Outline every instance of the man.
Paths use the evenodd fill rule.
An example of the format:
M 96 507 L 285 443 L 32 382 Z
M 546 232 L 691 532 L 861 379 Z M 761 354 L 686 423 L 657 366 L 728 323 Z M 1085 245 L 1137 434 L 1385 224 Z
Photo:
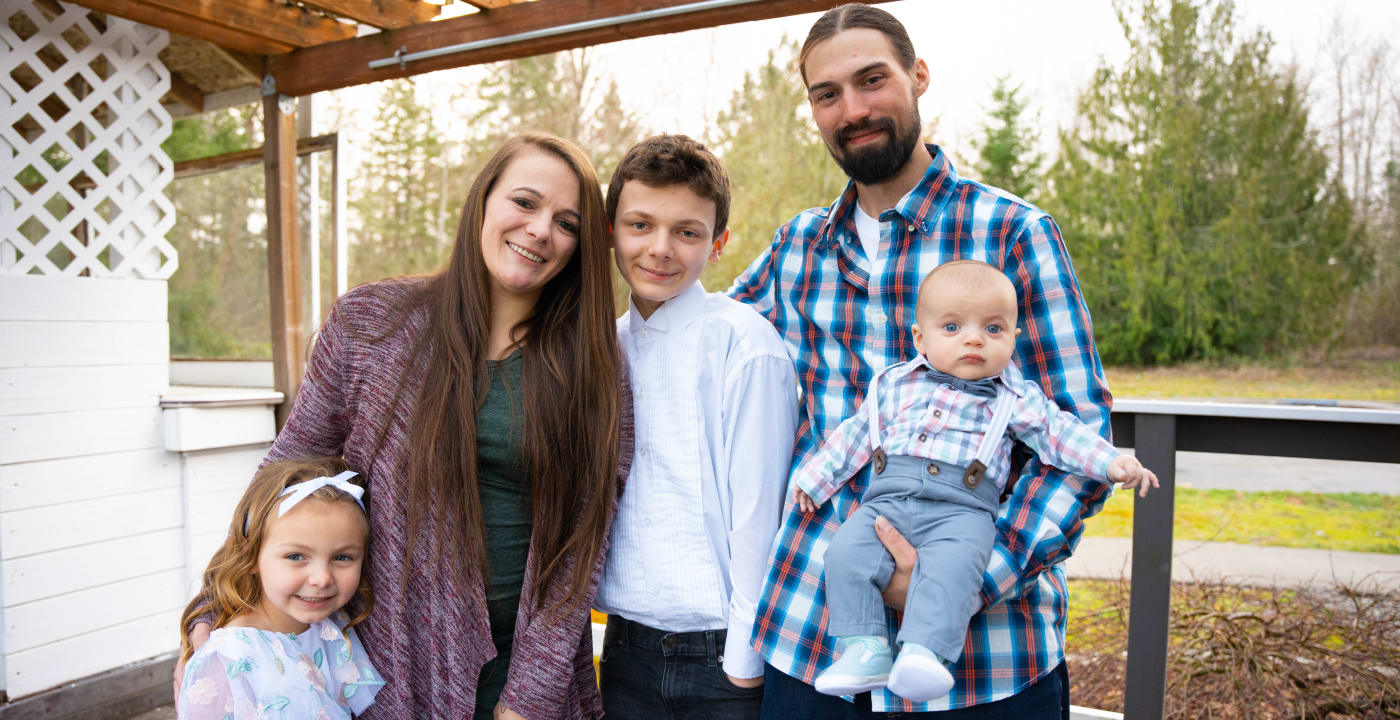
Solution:
M 798 57 L 814 120 L 833 158 L 852 180 L 832 205 L 802 212 L 777 231 L 770 247 L 738 279 L 729 294 L 761 311 L 778 328 L 793 358 L 803 392 L 794 465 L 811 455 L 843 419 L 854 413 L 875 370 L 915 357 L 910 334 L 920 281 L 933 267 L 957 259 L 980 260 L 1002 270 L 1016 288 L 1023 326 L 1014 357 L 1022 372 L 1101 435 L 1107 436 L 1110 398 L 1092 337 L 1091 324 L 1056 224 L 1046 213 L 1007 193 L 960 177 L 938 146 L 921 144 L 917 100 L 929 86 L 929 72 L 897 18 L 879 9 L 854 3 L 830 10 L 813 25 Z M 951 668 L 955 684 L 949 696 L 919 706 L 883 690 L 856 697 L 856 704 L 817 694 L 810 684 L 832 660 L 836 650 L 826 628 L 823 555 L 840 522 L 850 514 L 868 483 L 867 471 L 859 474 L 814 515 L 788 511 L 774 547 L 775 556 L 760 597 L 753 642 L 768 663 L 763 717 L 845 718 L 881 717 L 890 712 L 929 713 L 918 717 L 1068 718 L 1068 679 L 1064 667 L 1065 581 L 1061 563 L 1075 547 L 1084 519 L 1099 511 L 1110 490 L 1109 484 L 1071 476 L 1032 460 L 1024 467 L 998 517 L 996 538 L 960 661 Z M 882 519 L 876 526 L 899 567 L 884 595 L 887 604 L 901 607 L 914 552 Z M 898 628 L 898 616 L 889 614 L 891 632 Z

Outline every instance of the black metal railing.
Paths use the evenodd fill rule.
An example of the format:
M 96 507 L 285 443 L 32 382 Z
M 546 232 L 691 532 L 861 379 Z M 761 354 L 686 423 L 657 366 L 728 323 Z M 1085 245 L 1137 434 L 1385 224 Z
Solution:
M 1159 476 L 1161 490 L 1134 500 L 1128 651 L 1125 686 L 1124 715 L 1127 720 L 1161 720 L 1165 698 L 1171 577 L 1176 451 L 1188 451 L 1336 460 L 1400 463 L 1400 411 L 1343 408 L 1137 400 L 1122 400 L 1115 403 L 1112 420 L 1115 445 L 1134 448 L 1138 458 Z

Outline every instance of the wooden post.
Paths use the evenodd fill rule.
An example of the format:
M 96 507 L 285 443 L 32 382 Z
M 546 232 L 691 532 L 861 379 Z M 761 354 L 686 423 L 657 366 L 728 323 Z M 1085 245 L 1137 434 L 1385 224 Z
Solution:
M 334 297 L 338 298 L 348 290 L 348 253 L 346 223 L 347 219 L 346 198 L 346 174 L 343 164 L 346 156 L 344 151 L 345 145 L 341 135 L 337 131 L 332 152 L 332 177 L 333 237 L 332 252 Z
M 268 266 L 274 381 L 275 389 L 283 393 L 285 400 L 277 407 L 276 418 L 279 430 L 284 425 L 297 392 L 305 365 L 299 241 L 298 230 L 295 100 L 270 91 L 270 77 L 265 80 L 263 101 L 265 142 L 263 152 L 267 224 Z

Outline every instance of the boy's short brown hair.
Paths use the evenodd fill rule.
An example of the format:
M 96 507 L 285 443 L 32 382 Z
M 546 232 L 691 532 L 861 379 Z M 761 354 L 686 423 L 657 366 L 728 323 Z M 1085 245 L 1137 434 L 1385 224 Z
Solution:
M 630 148 L 619 164 L 608 184 L 606 203 L 606 212 L 610 221 L 615 221 L 621 192 L 626 182 L 637 181 L 654 188 L 676 185 L 685 185 L 698 196 L 713 201 L 715 206 L 714 238 L 718 238 L 727 227 L 730 199 L 730 189 L 728 175 L 721 161 L 702 144 L 685 135 L 677 134 L 659 134 L 646 139 Z

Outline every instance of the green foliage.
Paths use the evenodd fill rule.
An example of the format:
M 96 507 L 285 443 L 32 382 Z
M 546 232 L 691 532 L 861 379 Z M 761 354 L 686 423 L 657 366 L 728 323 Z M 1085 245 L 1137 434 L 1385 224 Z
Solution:
M 1079 100 L 1077 131 L 1061 133 L 1062 158 L 1050 169 L 1045 207 L 1057 217 L 1076 263 L 1081 288 L 1094 315 L 1100 351 L 1108 363 L 1164 363 L 1181 359 L 1255 353 L 1327 341 L 1334 332 L 1337 307 L 1356 283 L 1364 266 L 1349 204 L 1339 184 L 1329 181 L 1326 155 L 1307 121 L 1306 92 L 1294 77 L 1269 65 L 1270 39 L 1263 32 L 1246 33 L 1236 27 L 1233 4 L 1226 0 L 1145 2 L 1117 9 L 1132 52 L 1124 64 L 1100 67 Z
M 1043 157 L 1034 150 L 1038 139 L 1034 130 L 1022 119 L 1028 103 L 1020 97 L 1021 86 L 1010 87 L 1008 77 L 1003 76 L 996 79 L 992 92 L 993 105 L 981 130 L 981 140 L 977 143 L 978 155 L 974 168 L 982 182 L 1008 191 L 1022 198 L 1030 199 L 1038 188 Z
M 169 280 L 168 299 L 172 357 L 263 359 L 271 355 L 266 262 L 266 235 L 261 225 L 264 177 L 262 167 L 258 166 L 176 180 L 167 188 L 178 218 L 167 238 L 179 253 L 180 267 Z M 260 145 L 260 106 L 249 105 L 178 120 L 163 147 L 173 160 L 180 161 L 216 155 Z
M 1355 345 L 1400 345 L 1400 275 L 1400 159 L 1392 159 L 1387 163 L 1383 176 L 1384 185 L 1382 199 L 1373 212 L 1373 221 L 1366 231 L 1367 253 L 1372 263 L 1373 272 L 1353 298 L 1348 340 Z
M 454 237 L 461 196 L 448 198 L 449 176 L 453 173 L 444 154 L 445 146 L 433 124 L 431 109 L 417 98 L 413 82 L 401 79 L 385 82 L 376 115 L 375 142 L 369 146 L 356 183 L 350 191 L 349 204 L 360 221 L 351 236 L 349 264 L 350 284 L 355 285 L 393 276 L 434 271 L 444 263 Z
M 770 52 L 766 63 L 745 77 L 743 86 L 734 92 L 728 109 L 719 116 L 716 147 L 730 174 L 732 198 L 730 216 L 731 237 L 719 263 L 708 266 L 701 280 L 710 291 L 723 291 L 754 258 L 768 247 L 776 229 L 804 208 L 831 202 L 844 188 L 848 179 L 832 160 L 811 123 L 801 113 L 806 104 L 796 62 L 798 45 L 784 37 L 776 50 Z

